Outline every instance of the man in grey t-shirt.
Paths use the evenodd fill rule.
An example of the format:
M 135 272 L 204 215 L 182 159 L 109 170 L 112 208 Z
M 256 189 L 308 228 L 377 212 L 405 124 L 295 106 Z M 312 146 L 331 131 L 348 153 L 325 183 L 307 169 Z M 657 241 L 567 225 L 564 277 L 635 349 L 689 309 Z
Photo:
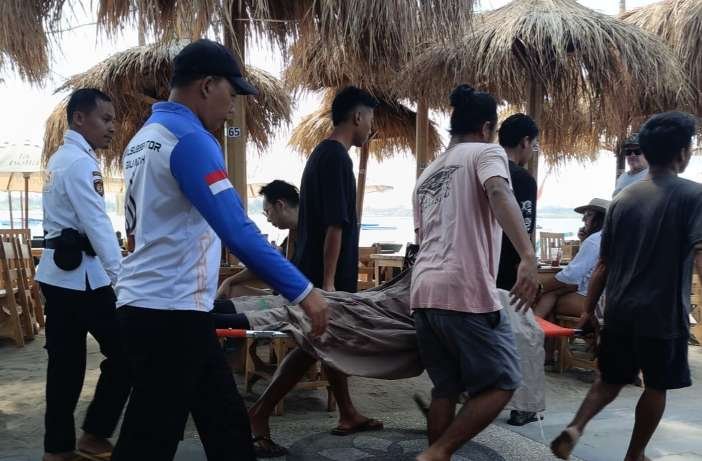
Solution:
M 613 194 L 614 198 L 625 188 L 647 177 L 649 173 L 649 166 L 647 161 L 641 150 L 639 143 L 639 133 L 635 133 L 626 140 L 623 147 L 625 156 L 629 167 L 629 171 L 621 175 L 617 180 Z
M 591 279 L 582 324 L 596 327 L 593 320 L 597 300 L 606 286 L 605 324 L 601 336 L 598 353 L 599 378 L 593 385 L 573 420 L 550 445 L 556 457 L 567 459 L 590 420 L 616 398 L 622 388 L 642 372 L 645 389 L 637 405 L 634 429 L 625 461 L 645 460 L 645 448 L 656 429 L 665 409 L 667 390 L 690 387 L 691 379 L 688 361 L 689 311 L 693 263 L 702 272 L 702 184 L 677 177 L 689 164 L 692 139 L 696 132 L 696 123 L 692 116 L 677 111 L 654 115 L 644 125 L 640 134 L 641 147 L 650 165 L 650 176 L 625 190 L 614 199 L 605 218 L 599 261 Z

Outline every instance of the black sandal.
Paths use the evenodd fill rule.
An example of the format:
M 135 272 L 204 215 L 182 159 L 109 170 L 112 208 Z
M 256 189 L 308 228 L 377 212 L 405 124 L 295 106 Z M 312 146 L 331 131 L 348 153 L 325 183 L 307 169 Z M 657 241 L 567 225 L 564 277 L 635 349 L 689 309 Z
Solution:
M 269 434 L 264 436 L 257 436 L 253 438 L 253 443 L 255 454 L 257 458 L 275 458 L 284 456 L 288 454 L 288 450 L 284 447 L 275 443 L 271 438 Z

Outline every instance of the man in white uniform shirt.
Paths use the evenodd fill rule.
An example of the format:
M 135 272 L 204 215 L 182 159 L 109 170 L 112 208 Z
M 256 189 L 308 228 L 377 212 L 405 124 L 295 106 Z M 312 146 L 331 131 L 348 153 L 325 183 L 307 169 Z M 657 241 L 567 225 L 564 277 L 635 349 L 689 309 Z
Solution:
M 115 283 L 121 266 L 121 254 L 110 219 L 106 214 L 101 168 L 93 150 L 108 146 L 114 132 L 115 111 L 109 97 L 97 89 L 79 89 L 71 95 L 67 107 L 68 127 L 63 144 L 50 158 L 46 172 L 47 176 L 43 192 L 45 247 L 36 275 L 46 300 L 46 348 L 48 353 L 44 453 L 43 461 L 60 461 L 74 458 L 75 436 L 74 412 L 83 384 L 86 362 L 86 336 L 89 332 L 98 342 L 105 359 L 100 365 L 101 371 L 94 397 L 88 409 L 83 426 L 84 433 L 76 445 L 80 454 L 95 455 L 110 453 L 112 447 L 107 440 L 115 429 L 130 390 L 117 324 L 114 292 L 111 285 Z

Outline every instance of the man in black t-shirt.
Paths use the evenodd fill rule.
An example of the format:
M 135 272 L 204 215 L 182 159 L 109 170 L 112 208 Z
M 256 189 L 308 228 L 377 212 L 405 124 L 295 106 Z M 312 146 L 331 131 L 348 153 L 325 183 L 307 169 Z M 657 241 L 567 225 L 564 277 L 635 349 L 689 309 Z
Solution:
M 522 213 L 527 233 L 532 235 L 535 229 L 537 184 L 535 180 L 524 167 L 538 148 L 538 140 L 539 130 L 535 122 L 528 115 L 517 113 L 507 118 L 502 124 L 498 133 L 499 144 L 505 149 L 509 159 L 509 170 L 514 194 Z M 507 236 L 503 233 L 501 250 L 497 280 L 497 287 L 506 290 L 511 290 L 516 283 L 518 266 L 521 261 L 518 253 Z M 507 424 L 518 426 L 537 421 L 536 413 L 517 410 L 512 410 Z
M 605 222 L 598 265 L 591 279 L 582 324 L 596 328 L 594 311 L 598 299 L 606 285 L 605 322 L 598 353 L 598 364 L 601 375 L 593 385 L 572 422 L 551 444 L 554 454 L 562 459 L 567 459 L 588 422 L 617 396 L 623 386 L 632 382 L 641 370 L 646 388 L 637 404 L 635 426 L 625 460 L 646 459 L 644 451 L 664 412 L 667 390 L 689 387 L 691 382 L 687 356 L 689 331 L 688 317 L 693 264 L 702 272 L 702 185 L 677 177 L 687 167 L 691 154 L 691 143 L 696 131 L 695 118 L 677 111 L 652 116 L 644 125 L 639 135 L 640 146 L 650 166 L 650 176 L 626 188 L 611 203 Z
M 502 124 L 498 132 L 499 142 L 506 152 L 509 159 L 509 168 L 513 191 L 521 210 L 527 232 L 531 235 L 535 228 L 536 212 L 537 182 L 524 167 L 539 147 L 537 141 L 539 130 L 535 122 L 527 115 L 519 113 L 510 116 Z M 511 290 L 516 282 L 517 269 L 520 262 L 519 255 L 507 237 L 503 234 L 501 254 L 497 282 L 498 289 Z
M 358 272 L 358 247 L 359 231 L 356 206 L 356 183 L 351 159 L 347 150 L 353 146 L 360 147 L 368 141 L 372 129 L 373 111 L 379 102 L 365 91 L 351 86 L 339 91 L 332 104 L 332 118 L 334 129 L 330 136 L 316 147 L 307 162 L 301 181 L 298 239 L 294 260 L 297 266 L 312 282 L 315 286 L 329 292 L 336 291 L 356 292 Z
M 358 277 L 358 244 L 359 230 L 356 208 L 356 186 L 352 163 L 347 150 L 353 146 L 360 147 L 368 141 L 372 128 L 374 108 L 378 105 L 378 101 L 366 92 L 354 87 L 347 87 L 337 94 L 332 104 L 332 118 L 334 129 L 330 136 L 316 147 L 306 164 L 301 183 L 299 216 L 296 251 L 293 262 L 317 287 L 329 292 L 337 291 L 356 292 Z M 255 440 L 256 453 L 260 457 L 283 456 L 286 450 L 270 440 L 268 421 L 274 406 L 269 404 L 275 399 L 283 397 L 299 380 L 295 373 L 306 370 L 313 364 L 314 359 L 303 351 L 295 350 L 286 357 L 284 367 L 295 372 L 276 374 L 264 396 L 275 396 L 267 402 L 260 400 L 250 411 L 252 430 Z M 326 374 L 339 407 L 339 419 L 337 427 L 332 430 L 332 434 L 347 435 L 363 431 L 382 429 L 384 423 L 363 416 L 355 409 L 349 393 L 347 376 L 326 366 Z

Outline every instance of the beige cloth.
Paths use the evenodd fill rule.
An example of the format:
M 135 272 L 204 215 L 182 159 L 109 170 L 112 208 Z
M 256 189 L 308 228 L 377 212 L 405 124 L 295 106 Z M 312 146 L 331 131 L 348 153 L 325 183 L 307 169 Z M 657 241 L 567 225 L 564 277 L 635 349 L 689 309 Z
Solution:
M 381 287 L 355 294 L 341 292 L 325 294 L 330 310 L 329 326 L 325 334 L 319 338 L 310 338 L 307 334 L 310 330 L 309 321 L 299 306 L 287 306 L 284 299 L 274 296 L 239 299 L 233 299 L 237 311 L 245 314 L 254 330 L 277 330 L 290 334 L 301 348 L 327 365 L 348 375 L 386 379 L 399 379 L 417 376 L 423 371 L 419 356 L 414 323 L 409 311 L 410 275 L 406 274 Z
M 348 375 L 385 379 L 401 379 L 419 375 L 423 370 L 418 351 L 414 321 L 409 314 L 409 287 L 411 276 L 409 270 L 390 283 L 378 288 L 354 294 L 340 292 L 324 294 L 330 305 L 330 321 L 327 331 L 321 338 L 311 339 L 306 334 L 310 329 L 308 320 L 298 306 L 286 306 L 287 301 L 279 296 L 254 297 L 233 299 L 237 311 L 246 315 L 254 330 L 275 330 L 288 332 L 303 350 L 330 366 Z M 525 411 L 541 412 L 545 409 L 544 380 L 544 335 L 530 310 L 525 314 L 516 313 L 509 304 L 507 291 L 499 290 L 500 304 L 509 316 L 517 347 L 523 379 L 507 408 Z

